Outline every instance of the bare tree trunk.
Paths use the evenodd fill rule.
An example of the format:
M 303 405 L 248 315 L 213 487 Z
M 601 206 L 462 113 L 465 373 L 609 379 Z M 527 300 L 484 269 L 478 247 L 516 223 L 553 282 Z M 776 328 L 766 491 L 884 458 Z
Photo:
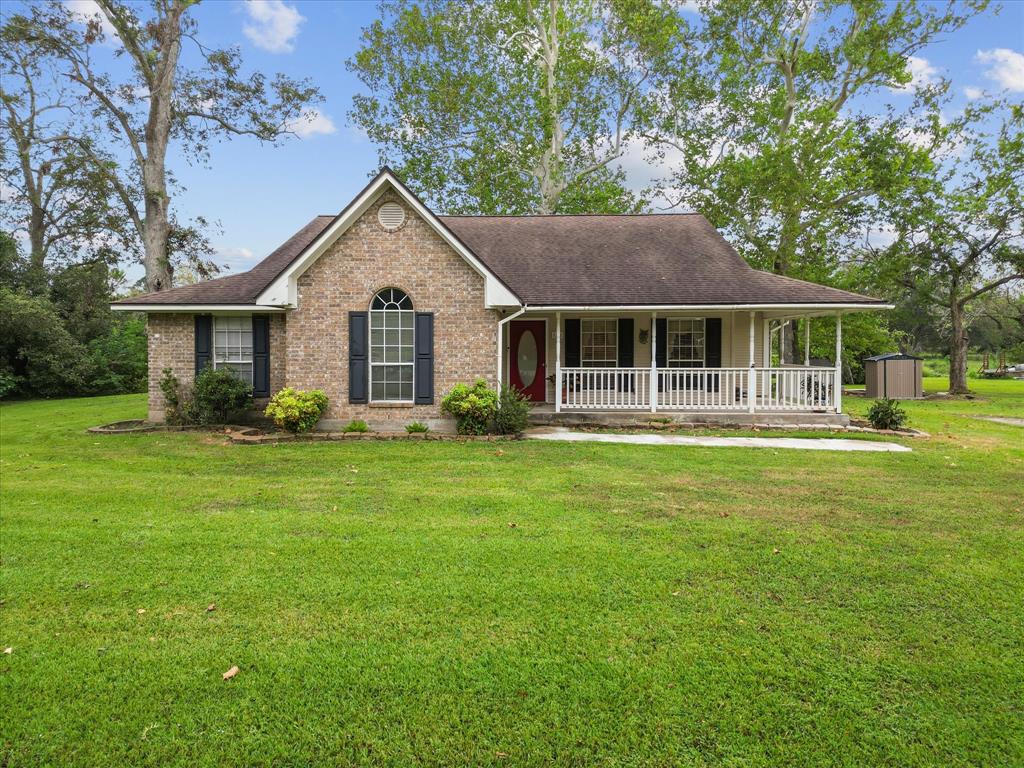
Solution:
M 46 212 L 37 206 L 33 198 L 28 223 L 28 232 L 30 252 L 29 274 L 28 279 L 30 290 L 34 293 L 44 293 L 46 285 L 46 257 L 47 253 L 46 242 Z
M 165 290 L 172 286 L 173 272 L 170 262 L 168 244 L 170 227 L 169 220 L 169 196 L 166 189 L 163 158 L 155 159 L 151 148 L 145 164 L 143 176 L 145 192 L 145 217 L 143 237 L 146 289 L 151 292 Z
M 545 25 L 542 15 L 538 15 L 535 22 L 541 47 L 540 63 L 542 68 L 543 85 L 541 91 L 548 132 L 547 140 L 548 145 L 542 154 L 539 165 L 535 173 L 539 183 L 540 200 L 538 214 L 556 213 L 559 199 L 565 188 L 563 161 L 564 130 L 561 120 L 556 77 L 560 43 L 558 25 L 559 0 L 549 0 L 549 17 Z
M 955 298 L 950 305 L 951 328 L 950 351 L 949 394 L 964 394 L 969 392 L 967 384 L 967 365 L 968 337 L 964 325 L 963 308 Z
M 150 95 L 150 107 L 145 130 L 146 153 L 142 173 L 145 195 L 145 223 L 144 242 L 147 291 L 166 290 L 172 286 L 173 270 L 170 263 L 169 244 L 170 223 L 169 218 L 170 201 L 166 179 L 166 155 L 171 127 L 174 83 L 181 46 L 181 17 L 186 7 L 176 2 L 159 22 L 163 28 L 161 36 L 166 43 L 164 55 L 155 69 Z

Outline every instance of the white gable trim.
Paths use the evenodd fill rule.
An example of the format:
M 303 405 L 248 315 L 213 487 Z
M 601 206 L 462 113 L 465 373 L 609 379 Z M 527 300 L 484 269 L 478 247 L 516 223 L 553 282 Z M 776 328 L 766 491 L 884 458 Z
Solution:
M 365 213 L 388 187 L 394 190 L 409 207 L 435 230 L 485 281 L 485 308 L 518 307 L 523 304 L 516 295 L 496 276 L 425 206 L 388 169 L 384 169 L 303 252 L 291 265 L 257 296 L 255 304 L 295 308 L 298 304 L 297 280 L 337 239 Z

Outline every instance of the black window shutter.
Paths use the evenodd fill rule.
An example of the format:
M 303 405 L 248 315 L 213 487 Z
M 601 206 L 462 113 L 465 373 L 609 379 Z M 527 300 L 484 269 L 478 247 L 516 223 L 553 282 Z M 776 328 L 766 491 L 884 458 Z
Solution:
M 722 359 L 722 322 L 721 318 L 707 318 L 705 321 L 705 367 L 710 368 L 720 368 Z
M 722 318 L 705 318 L 705 356 L 704 363 L 706 368 L 720 368 L 722 360 Z M 706 377 L 708 390 L 717 392 L 719 388 L 719 374 L 711 374 Z
M 630 318 L 619 318 L 617 322 L 617 342 L 618 346 L 617 363 L 620 368 L 632 368 L 634 364 L 634 320 Z M 620 373 L 616 373 L 617 383 L 617 390 L 622 391 L 634 391 L 635 385 L 632 373 Z
M 252 315 L 253 343 L 253 396 L 258 398 L 270 396 L 269 366 L 269 327 L 270 319 L 268 315 Z
M 565 363 L 566 367 L 579 367 L 581 363 L 581 323 L 580 319 L 567 319 L 564 321 L 565 339 Z
M 617 322 L 618 362 L 618 367 L 623 367 L 630 368 L 634 366 L 634 320 L 631 318 L 619 318 Z
M 369 369 L 369 362 L 368 358 L 369 344 L 368 312 L 349 312 L 349 403 L 368 403 Z
M 656 318 L 656 368 L 667 368 L 667 318 Z
M 212 315 L 195 315 L 194 319 L 195 325 L 195 370 L 196 376 L 205 367 L 211 365 L 212 361 Z
M 662 369 L 667 367 L 667 318 L 656 318 L 655 323 L 656 342 L 655 357 L 656 368 Z M 663 391 L 663 385 L 664 377 L 658 376 L 658 391 Z
M 415 317 L 414 356 L 414 403 L 419 404 L 432 404 L 434 400 L 434 387 L 433 376 L 434 368 L 433 345 L 434 317 L 433 313 L 416 312 Z

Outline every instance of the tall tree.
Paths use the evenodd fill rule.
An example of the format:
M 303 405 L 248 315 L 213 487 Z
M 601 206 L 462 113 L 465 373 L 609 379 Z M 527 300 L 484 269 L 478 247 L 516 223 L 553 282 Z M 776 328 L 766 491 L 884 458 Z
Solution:
M 985 6 L 985 0 L 950 0 L 944 5 L 907 0 L 888 2 L 880 0 L 699 0 L 703 20 L 694 45 L 657 78 L 659 100 L 646 136 L 656 155 L 668 159 L 674 169 L 663 184 L 670 202 L 701 211 L 713 221 L 755 266 L 795 277 L 826 281 L 869 219 L 876 196 L 900 187 L 927 157 L 919 148 L 904 142 L 906 117 L 942 90 L 942 84 L 922 88 L 914 105 L 904 111 L 877 109 L 894 90 L 911 87 L 911 58 L 931 41 L 958 28 Z
M 653 0 L 469 0 L 465 2 L 399 0 L 380 3 L 381 18 L 363 31 L 363 46 L 349 63 L 368 91 L 355 97 L 351 118 L 380 148 L 381 161 L 395 165 L 408 183 L 438 208 L 452 212 L 501 213 L 595 212 L 633 210 L 638 203 L 618 165 L 632 136 L 654 61 L 671 51 L 676 15 Z
M 968 333 L 972 323 L 984 309 L 984 299 L 999 287 L 1024 285 L 1024 106 L 1017 104 L 1006 107 L 998 102 L 971 106 L 955 119 L 947 121 L 938 108 L 932 112 L 918 139 L 933 147 L 934 163 L 918 176 L 914 185 L 888 202 L 885 208 L 888 224 L 898 237 L 889 248 L 872 252 L 882 284 L 894 284 L 912 292 L 918 301 L 939 313 L 948 332 L 950 361 L 949 392 L 967 393 Z M 994 119 L 999 127 L 993 131 L 988 127 Z
M 52 0 L 12 17 L 9 24 L 23 40 L 40 46 L 59 63 L 61 74 L 82 92 L 94 119 L 119 140 L 127 156 L 129 173 L 109 178 L 143 245 L 146 288 L 153 292 L 172 287 L 172 253 L 176 226 L 172 210 L 167 153 L 174 141 L 187 156 L 205 162 L 211 141 L 217 136 L 248 135 L 272 143 L 287 134 L 309 105 L 321 99 L 318 90 L 309 83 L 278 74 L 270 81 L 261 73 L 243 76 L 238 48 L 210 49 L 198 41 L 198 25 L 192 13 L 197 0 L 151 0 L 147 10 L 115 0 L 97 0 L 98 7 L 114 32 L 115 55 L 130 62 L 130 76 L 119 79 L 104 70 L 93 60 L 93 47 L 105 38 L 100 17 L 90 18 L 85 25 L 65 4 Z M 89 142 L 79 142 L 80 153 L 100 169 L 107 165 Z M 182 60 L 183 46 L 193 44 L 200 64 L 187 68 Z
M 78 132 L 78 139 L 92 146 L 103 167 L 85 160 L 68 133 L 77 129 L 75 117 L 76 98 L 54 72 L 37 44 L 19 40 L 7 24 L 0 31 L 0 123 L 3 143 L 0 152 L 0 177 L 7 188 L 0 209 L 8 230 L 25 232 L 29 250 L 27 282 L 37 293 L 46 287 L 46 271 L 87 251 L 92 255 L 105 243 L 131 252 L 134 243 L 117 236 L 124 232 L 118 207 L 111 204 L 112 188 L 107 179 L 117 165 L 101 151 L 90 134 Z

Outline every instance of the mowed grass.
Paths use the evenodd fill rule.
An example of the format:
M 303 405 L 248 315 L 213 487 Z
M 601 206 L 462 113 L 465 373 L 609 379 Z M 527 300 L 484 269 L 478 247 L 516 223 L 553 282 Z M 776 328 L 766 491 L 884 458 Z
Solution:
M 232 446 L 204 434 L 88 435 L 87 426 L 144 415 L 142 396 L 22 403 L 0 407 L 0 539 L 2 583 L 0 678 L 2 765 L 183 765 L 948 766 L 1024 765 L 1024 429 L 977 420 L 974 415 L 1024 416 L 1024 383 L 976 381 L 982 400 L 906 403 L 913 424 L 934 434 L 903 454 L 540 443 L 380 443 Z M 863 413 L 868 402 L 849 397 L 849 409 Z M 221 674 L 235 664 L 240 674 L 226 682 Z

